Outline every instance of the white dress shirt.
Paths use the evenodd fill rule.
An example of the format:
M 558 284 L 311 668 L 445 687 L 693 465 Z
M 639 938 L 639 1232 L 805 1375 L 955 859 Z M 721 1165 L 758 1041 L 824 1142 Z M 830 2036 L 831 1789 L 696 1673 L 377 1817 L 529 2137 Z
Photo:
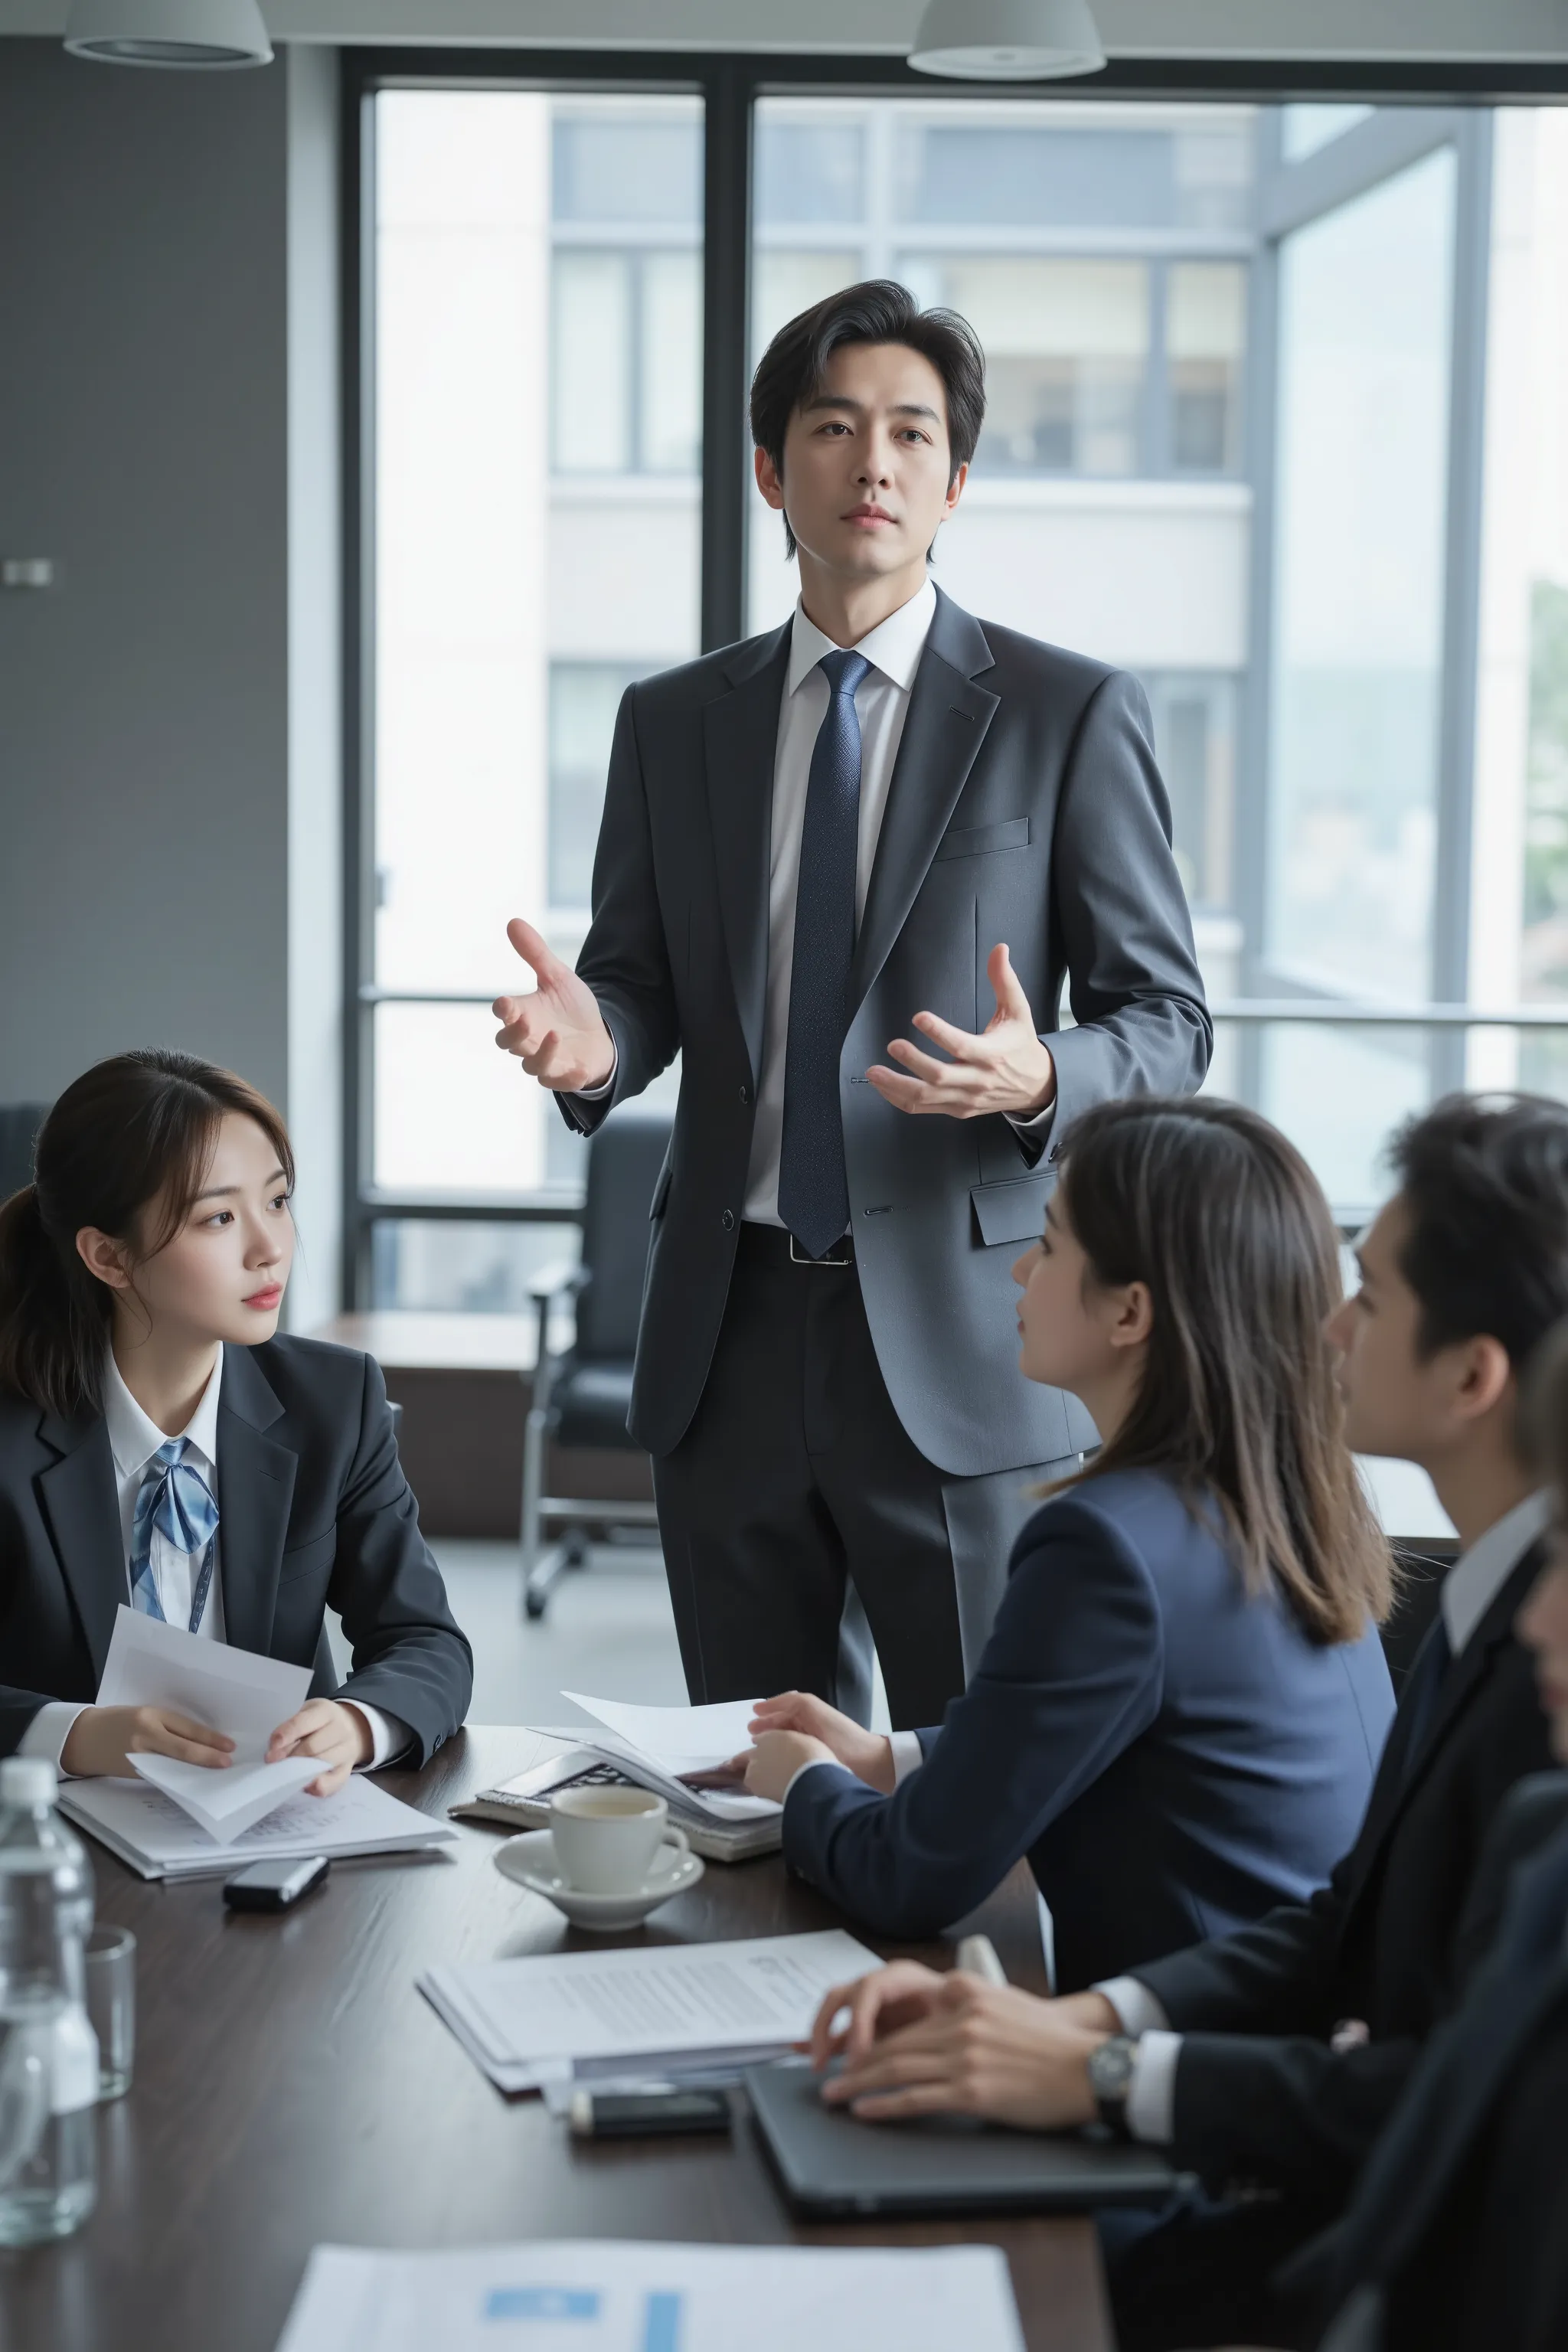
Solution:
M 132 1604 L 130 1571 L 135 1505 L 148 1464 L 169 1439 L 135 1400 L 110 1353 L 105 1362 L 103 1410 L 115 1471 L 126 1579 L 125 1601 Z M 153 1526 L 148 1557 L 165 1621 L 186 1630 L 205 1552 L 184 1553 Z M 221 1344 L 211 1376 L 184 1432 L 186 1463 L 203 1476 L 216 1498 L 217 1492 L 217 1413 L 223 1370 Z M 18 1754 L 48 1758 L 59 1769 L 62 1748 L 82 1705 L 51 1700 L 39 1709 L 19 1742 Z M 410 1744 L 413 1733 L 397 1717 L 356 1701 L 354 1705 L 370 1728 L 374 1746 L 370 1769 L 381 1765 Z M 218 1556 L 196 1631 L 199 1638 L 226 1641 L 222 1583 L 222 1523 L 217 1534 Z
M 1439 1605 L 1453 1659 L 1458 1657 L 1507 1580 L 1552 1521 L 1552 1499 L 1544 1490 L 1531 1494 L 1485 1531 L 1454 1565 L 1442 1586 Z M 1170 2030 L 1163 2004 L 1138 1979 L 1128 1975 L 1096 1985 L 1117 2013 L 1121 2032 L 1138 2040 L 1126 2110 L 1129 2128 L 1139 2140 L 1163 2145 L 1173 2139 L 1175 2080 L 1183 2036 Z
M 771 823 L 768 961 L 762 1060 L 743 1212 L 748 1222 L 781 1226 L 777 1201 L 799 862 L 812 756 L 831 696 L 819 665 L 825 656 L 841 649 L 812 622 L 797 601 L 776 740 Z M 854 695 L 861 738 L 856 902 L 857 927 L 864 908 L 914 680 L 936 609 L 936 590 L 929 576 L 917 593 L 852 647 L 871 665 Z M 1036 1117 L 1011 1121 L 1020 1131 L 1043 1138 L 1054 1118 L 1054 1103 Z M 603 1086 L 582 1093 L 584 1103 L 600 1099 L 614 1087 L 615 1068 Z

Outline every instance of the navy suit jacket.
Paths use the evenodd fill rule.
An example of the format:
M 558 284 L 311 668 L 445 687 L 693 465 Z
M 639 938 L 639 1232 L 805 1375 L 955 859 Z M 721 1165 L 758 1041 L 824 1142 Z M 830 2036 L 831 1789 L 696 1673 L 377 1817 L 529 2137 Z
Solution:
M 925 1761 L 888 1798 L 839 1768 L 812 1769 L 795 1782 L 783 1818 L 785 1857 L 858 1920 L 884 1936 L 921 1938 L 974 1908 L 1026 1853 L 1055 1921 L 1058 1990 L 1072 1990 L 1260 1916 L 1281 1900 L 1302 1900 L 1323 1881 L 1357 1832 L 1394 1704 L 1376 1630 L 1346 1646 L 1315 1647 L 1275 1596 L 1249 1597 L 1217 1529 L 1217 1509 L 1197 1513 L 1163 1474 L 1140 1469 L 1107 1475 L 1048 1502 L 1025 1527 L 1012 1553 L 1007 1591 L 976 1675 L 938 1729 L 920 1733 Z
M 451 1616 L 438 1570 L 419 1528 L 416 1504 L 402 1470 L 382 1375 L 374 1360 L 342 1348 L 282 1336 L 255 1348 L 226 1345 L 217 1419 L 220 1568 L 228 1643 L 315 1670 L 310 1695 L 357 1699 L 395 1714 L 411 1728 L 423 1763 L 463 1721 L 471 1692 L 471 1650 Z M 96 1412 L 66 1421 L 14 1393 L 0 1393 L 0 1757 L 11 1753 L 46 1699 L 92 1702 L 103 1670 L 118 1605 L 129 1599 L 116 1479 L 105 1419 Z M 352 1671 L 340 1688 L 323 1629 L 327 1607 L 338 1612 L 353 1651 Z

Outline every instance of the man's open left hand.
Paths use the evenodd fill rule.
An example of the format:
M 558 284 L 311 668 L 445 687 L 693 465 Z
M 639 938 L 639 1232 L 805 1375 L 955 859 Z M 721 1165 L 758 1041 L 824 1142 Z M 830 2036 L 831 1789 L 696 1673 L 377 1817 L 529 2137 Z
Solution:
M 992 950 L 986 968 L 997 1009 L 984 1031 L 975 1035 L 923 1011 L 915 1014 L 913 1025 L 952 1059 L 941 1060 L 905 1039 L 891 1040 L 888 1052 L 904 1069 L 872 1065 L 866 1076 L 884 1099 L 900 1110 L 967 1118 L 997 1113 L 1027 1119 L 1047 1109 L 1056 1097 L 1056 1075 L 1051 1054 L 1037 1035 L 1028 1002 L 1011 965 L 1007 946 L 1003 942 Z

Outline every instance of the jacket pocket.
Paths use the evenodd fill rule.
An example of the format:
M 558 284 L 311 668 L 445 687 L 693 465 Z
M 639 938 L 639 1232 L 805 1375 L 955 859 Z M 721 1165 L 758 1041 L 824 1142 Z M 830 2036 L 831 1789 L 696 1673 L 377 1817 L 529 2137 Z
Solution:
M 1043 1232 L 1046 1202 L 1057 1181 L 1056 1171 L 1036 1172 L 1028 1177 L 972 1187 L 970 1196 L 980 1239 L 986 1247 L 1038 1239 Z
M 1025 847 L 1029 845 L 1031 821 L 1026 815 L 985 826 L 951 829 L 943 836 L 936 851 L 934 862 Z

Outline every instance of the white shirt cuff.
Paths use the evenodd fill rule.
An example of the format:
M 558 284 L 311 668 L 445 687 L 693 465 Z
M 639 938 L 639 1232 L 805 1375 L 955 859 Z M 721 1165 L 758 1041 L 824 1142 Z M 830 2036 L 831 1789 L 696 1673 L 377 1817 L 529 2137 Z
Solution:
M 917 1734 L 910 1730 L 889 1734 L 894 1773 L 895 1790 L 912 1773 L 920 1769 L 923 1761 L 923 1752 Z
M 70 1777 L 60 1763 L 61 1752 L 76 1720 L 86 1706 L 66 1702 L 46 1702 L 37 1711 L 23 1734 L 15 1752 L 20 1757 L 47 1759 L 54 1763 L 62 1777 Z
M 1058 1110 L 1058 1094 L 1054 1088 L 1051 1099 L 1042 1110 L 1029 1118 L 1003 1114 L 1016 1132 L 1044 1140 L 1054 1120 Z
M 366 1763 L 355 1769 L 374 1771 L 401 1754 L 413 1744 L 413 1731 L 403 1720 L 395 1715 L 361 1701 L 346 1699 L 342 1704 L 353 1707 L 366 1723 L 373 1739 L 373 1755 Z
M 605 1081 L 596 1087 L 577 1089 L 574 1098 L 587 1103 L 593 1103 L 605 1098 L 613 1090 L 618 1071 L 618 1050 L 612 1036 L 613 1057 L 611 1072 Z
M 805 1775 L 815 1770 L 830 1769 L 841 1771 L 857 1780 L 857 1786 L 864 1786 L 848 1769 L 835 1759 L 819 1758 L 810 1759 L 799 1766 L 786 1785 L 781 1802 L 787 1803 L 792 1790 Z
M 1167 2030 L 1170 2021 L 1162 2003 L 1142 1981 L 1128 1974 L 1118 1978 L 1095 1983 L 1091 1990 L 1104 1996 L 1115 2011 L 1122 2032 L 1137 2040 L 1148 2032 Z
M 1169 2145 L 1173 2137 L 1173 2116 L 1176 2074 L 1183 2036 L 1167 2031 L 1149 2030 L 1138 2040 L 1126 2105 L 1127 2127 L 1137 2140 L 1152 2145 Z

